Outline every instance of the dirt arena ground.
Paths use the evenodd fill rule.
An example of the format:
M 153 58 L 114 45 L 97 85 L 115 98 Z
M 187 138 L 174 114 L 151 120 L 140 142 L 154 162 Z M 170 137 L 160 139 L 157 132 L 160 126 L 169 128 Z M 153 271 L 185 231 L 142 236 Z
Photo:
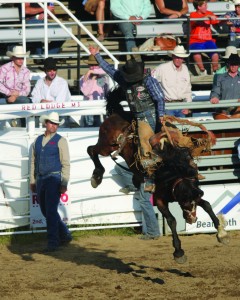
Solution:
M 125 237 L 109 236 L 99 236 L 78 238 L 60 252 L 49 255 L 40 254 L 40 250 L 45 246 L 43 240 L 33 244 L 20 245 L 16 241 L 7 246 L 0 246 L 0 267 L 1 271 L 0 290 L 0 296 L 1 300 L 10 299 L 26 300 L 41 299 L 49 300 L 74 299 L 105 300 L 109 299 L 118 300 L 132 299 L 145 300 L 165 299 L 196 300 L 223 299 L 221 300 L 240 299 L 240 232 L 230 232 L 231 240 L 229 245 L 225 246 L 218 243 L 214 234 L 205 234 L 180 237 L 188 259 L 187 264 L 179 265 L 173 259 L 172 254 L 171 237 L 162 237 L 158 240 L 150 241 L 142 241 L 138 239 L 138 235 Z

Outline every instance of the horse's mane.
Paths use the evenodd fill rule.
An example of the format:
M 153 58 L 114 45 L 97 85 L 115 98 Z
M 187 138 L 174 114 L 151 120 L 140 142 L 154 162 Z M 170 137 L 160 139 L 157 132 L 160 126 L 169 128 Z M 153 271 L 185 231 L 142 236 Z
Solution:
M 189 200 L 197 199 L 200 192 L 202 191 L 198 188 L 197 173 L 197 169 L 193 165 L 191 154 L 189 148 L 183 147 L 174 146 L 169 143 L 165 143 L 164 147 L 159 154 L 163 160 L 158 167 L 155 172 L 155 179 L 163 188 L 164 197 L 166 197 L 167 201 L 172 202 L 176 200 L 175 196 L 177 195 L 177 200 L 180 205 L 189 202 Z M 180 179 L 179 183 L 174 187 L 174 194 L 173 191 L 173 183 Z
M 131 122 L 133 118 L 133 114 L 129 111 L 124 111 L 123 105 L 119 102 L 126 101 L 126 97 L 125 92 L 120 86 L 118 86 L 109 91 L 107 95 L 106 96 L 107 105 L 106 106 L 106 112 L 108 116 L 112 115 L 113 114 L 118 114 L 120 117 L 129 122 Z
M 158 169 L 157 167 L 156 173 L 156 177 L 159 178 L 165 179 L 164 177 L 169 176 L 167 177 L 172 177 L 172 173 L 176 177 L 196 177 L 197 173 L 197 170 L 191 164 L 192 159 L 191 153 L 189 149 L 185 147 L 182 147 L 174 146 L 169 143 L 165 143 L 163 149 L 158 148 L 157 154 L 161 157 L 162 161 Z

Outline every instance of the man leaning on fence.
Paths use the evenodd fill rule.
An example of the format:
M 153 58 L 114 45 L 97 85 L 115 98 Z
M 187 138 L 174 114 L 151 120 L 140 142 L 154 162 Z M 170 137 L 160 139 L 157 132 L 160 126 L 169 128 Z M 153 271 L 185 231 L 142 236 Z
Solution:
M 165 97 L 165 103 L 178 103 L 179 109 L 171 110 L 170 109 L 166 110 L 166 114 L 171 115 L 178 117 L 184 117 L 189 114 L 189 109 L 181 109 L 181 102 L 191 102 L 192 100 L 191 82 L 188 67 L 184 63 L 184 59 L 190 55 L 186 51 L 183 46 L 179 45 L 174 48 L 174 51 L 169 51 L 168 54 L 173 60 L 168 62 L 161 64 L 152 71 L 152 76 L 157 79 L 161 86 L 163 90 Z
M 0 104 L 12 104 L 31 103 L 30 98 L 28 98 L 29 93 L 31 88 L 30 81 L 30 70 L 23 65 L 25 58 L 29 56 L 30 52 L 25 52 L 22 46 L 15 46 L 12 51 L 7 51 L 6 56 L 10 57 L 11 61 L 5 64 L 0 67 Z
M 32 96 L 32 102 L 34 103 L 63 102 L 71 101 L 71 96 L 68 85 L 67 81 L 63 78 L 57 75 L 57 67 L 56 62 L 53 58 L 49 57 L 49 58 L 45 59 L 43 69 L 46 75 L 44 78 L 40 78 L 37 82 L 31 94 Z
M 231 54 L 227 60 L 226 62 L 227 64 L 227 72 L 222 74 L 219 74 L 217 78 L 216 83 L 213 84 L 212 90 L 210 96 L 210 102 L 213 104 L 218 104 L 220 100 L 229 100 L 238 99 L 240 102 L 240 73 L 238 69 L 240 65 L 240 59 L 238 55 L 239 54 Z M 235 107 L 228 107 L 227 112 L 231 113 L 229 114 L 234 114 L 237 108 Z M 217 109 L 216 112 L 222 112 L 222 110 Z

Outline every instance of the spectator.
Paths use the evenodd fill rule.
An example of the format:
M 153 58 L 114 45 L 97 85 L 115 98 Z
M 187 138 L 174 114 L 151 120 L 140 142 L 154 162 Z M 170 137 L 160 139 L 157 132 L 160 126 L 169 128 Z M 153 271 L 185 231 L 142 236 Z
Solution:
M 105 19 L 105 8 L 106 0 L 84 0 L 83 2 L 85 5 L 85 10 L 91 14 L 92 15 L 96 14 L 96 20 L 100 22 L 104 21 Z M 99 41 L 103 42 L 106 35 L 104 31 L 104 25 L 103 23 L 99 23 L 98 26 L 98 35 L 97 37 Z
M 228 20 L 227 25 L 229 25 L 230 29 L 230 37 L 229 44 L 230 46 L 234 46 L 239 49 L 240 45 L 240 0 L 233 0 L 233 2 L 235 6 L 235 11 L 233 12 L 228 12 L 225 16 Z M 230 19 L 232 18 L 237 18 L 235 19 Z
M 57 133 L 58 127 L 64 123 L 59 121 L 58 113 L 52 112 L 48 115 L 43 115 L 40 119 L 45 125 L 46 129 L 45 133 L 37 137 L 32 147 L 31 160 L 30 188 L 33 193 L 37 193 L 37 197 L 39 202 L 41 211 L 47 222 L 47 235 L 48 243 L 45 252 L 51 252 L 59 250 L 59 245 L 69 243 L 72 239 L 71 234 L 64 222 L 62 221 L 58 211 L 58 207 L 61 194 L 66 193 L 70 174 L 70 162 L 68 145 L 66 139 Z
M 24 59 L 29 56 L 30 52 L 31 51 L 25 52 L 22 46 L 15 46 L 12 51 L 7 51 L 6 55 L 11 58 L 11 62 L 5 64 L 0 67 L 0 94 L 1 92 L 0 100 L 0 104 L 12 104 L 31 103 L 30 98 L 26 97 L 29 95 L 31 87 L 30 84 L 30 70 L 23 65 Z
M 36 3 L 27 3 L 29 2 L 25 3 L 26 24 L 44 24 L 44 10 L 41 6 Z M 64 42 L 65 41 L 52 41 L 49 43 L 48 50 L 48 54 L 55 54 L 59 53 Z M 40 55 L 44 54 L 43 46 L 42 42 L 32 42 L 30 47 L 33 47 L 35 52 L 34 54 Z M 50 12 L 54 13 L 54 6 L 52 6 L 48 5 L 47 7 Z
M 220 74 L 217 78 L 217 82 L 213 86 L 210 96 L 210 101 L 213 105 L 219 103 L 219 100 L 221 100 L 240 99 L 240 73 L 238 70 L 240 63 L 240 59 L 238 55 L 236 54 L 231 54 L 228 59 L 227 62 L 227 67 L 228 71 L 226 73 Z M 227 110 L 231 113 L 230 114 L 234 113 L 235 109 L 236 108 L 230 108 Z
M 155 0 L 155 10 L 157 19 L 170 19 L 185 18 L 187 13 L 188 13 L 188 5 L 187 0 L 175 0 L 174 2 L 170 0 Z M 185 21 L 182 25 L 183 30 L 184 34 L 187 34 L 187 24 Z
M 222 68 L 218 69 L 214 75 L 213 82 L 213 84 L 216 84 L 218 75 L 221 74 L 226 73 L 228 71 L 226 62 L 230 55 L 233 54 L 238 54 L 237 52 L 237 48 L 234 46 L 227 46 L 225 50 L 225 55 L 223 56 L 222 57 L 223 60 L 224 58 L 225 64 Z
M 109 90 L 109 78 L 105 71 L 100 67 L 99 67 L 97 62 L 94 56 L 90 55 L 87 62 L 85 62 L 89 65 L 89 69 L 85 75 L 80 78 L 80 89 L 84 96 L 84 100 L 92 100 L 105 99 L 106 94 Z M 99 116 L 82 116 L 82 119 L 85 126 L 99 126 L 100 124 L 100 120 Z
M 208 18 L 210 20 L 192 21 L 191 22 L 190 47 L 190 50 L 199 50 L 199 53 L 193 53 L 193 57 L 200 71 L 200 75 L 207 75 L 207 72 L 203 64 L 201 53 L 205 50 L 211 49 L 212 50 L 217 49 L 215 42 L 212 38 L 212 35 L 210 25 L 219 23 L 216 16 L 211 12 L 207 10 L 207 0 L 194 0 L 193 5 L 196 10 L 190 14 L 190 19 L 204 18 Z M 219 58 L 218 53 L 214 52 L 208 52 L 208 54 L 211 58 L 212 64 L 212 71 L 215 72 L 218 68 L 218 62 Z
M 155 192 L 154 173 L 150 170 L 150 166 L 155 166 L 157 157 L 154 154 L 149 143 L 149 139 L 157 129 L 158 123 L 162 121 L 165 110 L 164 96 L 161 88 L 157 80 L 148 74 L 144 76 L 144 64 L 134 60 L 130 60 L 118 70 L 115 69 L 102 58 L 99 52 L 99 48 L 90 45 L 89 49 L 90 53 L 94 55 L 100 66 L 110 77 L 118 83 L 125 93 L 130 108 L 133 113 L 138 125 L 138 133 L 140 141 L 140 149 L 141 163 L 147 174 L 144 191 Z
M 43 69 L 46 74 L 45 78 L 40 78 L 37 82 L 31 94 L 32 96 L 32 101 L 33 103 L 54 102 L 64 102 L 71 101 L 71 96 L 68 85 L 67 81 L 57 75 L 57 68 L 56 61 L 52 58 L 48 58 L 44 60 L 44 65 Z
M 150 194 L 145 192 L 144 191 L 144 185 L 143 183 L 141 184 L 139 190 L 135 188 L 132 182 L 132 176 L 133 174 L 131 172 L 124 169 L 117 165 L 115 165 L 114 170 L 123 178 L 121 178 L 125 185 L 125 187 L 119 190 L 127 194 L 130 192 L 135 191 L 136 193 L 136 199 L 138 199 L 146 225 L 146 232 L 144 231 L 142 236 L 140 236 L 140 239 L 145 240 L 153 240 L 158 239 L 160 235 L 159 226 L 154 212 L 153 207 L 150 201 Z M 124 166 L 126 165 L 125 163 Z
M 132 1 L 126 0 L 111 0 L 110 5 L 110 9 L 113 15 L 113 19 L 118 20 L 130 20 L 131 22 L 118 23 L 118 25 L 123 34 L 125 38 L 126 50 L 129 52 L 136 51 L 137 46 L 133 32 L 135 28 L 135 26 L 141 24 L 141 20 L 146 19 L 150 16 L 152 10 L 152 6 L 149 0 L 130 0 Z
M 180 106 L 182 102 L 192 102 L 192 96 L 190 76 L 187 66 L 184 63 L 184 59 L 190 55 L 186 51 L 183 46 L 177 45 L 173 51 L 169 51 L 169 56 L 172 57 L 172 61 L 167 62 L 161 64 L 152 71 L 152 76 L 157 79 L 161 86 L 163 90 L 165 97 L 165 102 L 173 103 L 178 101 Z M 166 110 L 166 114 L 171 115 L 178 117 L 184 117 L 189 114 L 189 110 L 185 109 L 177 109 L 175 110 Z
M 158 10 L 156 16 L 158 19 L 162 18 L 175 19 L 183 17 L 188 13 L 188 4 L 186 0 L 177 0 L 173 2 L 174 1 L 166 0 L 155 0 L 155 4 Z

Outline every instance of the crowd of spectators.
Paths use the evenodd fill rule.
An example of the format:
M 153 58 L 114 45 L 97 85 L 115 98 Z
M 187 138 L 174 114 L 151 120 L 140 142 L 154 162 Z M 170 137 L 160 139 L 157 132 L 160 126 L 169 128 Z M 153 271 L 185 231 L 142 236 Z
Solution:
M 202 53 L 206 50 L 213 50 L 206 53 L 212 59 L 212 70 L 214 77 L 211 99 L 211 103 L 216 103 L 220 100 L 227 99 L 234 97 L 238 98 L 235 89 L 231 89 L 231 95 L 226 96 L 225 86 L 222 82 L 230 76 L 232 81 L 237 81 L 238 71 L 238 60 L 230 58 L 231 54 L 237 55 L 240 32 L 240 21 L 236 19 L 240 14 L 240 0 L 234 0 L 235 12 L 225 13 L 226 21 L 221 21 L 229 27 L 229 31 L 235 35 L 235 39 L 229 39 L 229 46 L 226 50 L 226 55 L 221 58 L 226 64 L 220 69 L 219 58 L 216 42 L 212 36 L 211 26 L 220 22 L 215 14 L 207 10 L 207 1 L 203 0 L 188 1 L 184 0 L 176 1 L 173 6 L 171 1 L 167 0 L 144 1 L 110 0 L 85 0 L 80 3 L 83 9 L 99 21 L 97 38 L 103 42 L 107 34 L 104 29 L 104 24 L 100 21 L 104 21 L 106 17 L 121 21 L 128 20 L 128 22 L 119 22 L 118 26 L 124 35 L 127 52 L 137 51 L 137 42 L 133 33 L 135 25 L 140 24 L 142 19 L 147 19 L 152 11 L 152 3 L 158 10 L 157 18 L 163 18 L 174 19 L 184 17 L 189 11 L 187 2 L 192 2 L 195 9 L 190 15 L 191 20 L 191 30 L 189 46 L 189 50 L 194 50 L 192 57 L 200 72 L 199 75 L 208 75 L 202 60 Z M 52 58 L 45 60 L 43 69 L 46 75 L 37 82 L 30 94 L 30 71 L 22 65 L 24 57 L 28 57 L 29 51 L 23 54 L 23 46 L 17 46 L 7 53 L 11 61 L 0 68 L 0 104 L 12 103 L 35 102 L 70 101 L 71 97 L 68 86 L 67 81 L 57 75 L 57 68 L 56 61 Z M 160 84 L 165 96 L 165 102 L 174 102 L 191 101 L 191 83 L 188 68 L 184 62 L 190 55 L 182 45 L 178 46 L 167 54 L 173 59 L 161 64 L 152 70 L 152 76 L 156 78 Z M 99 67 L 95 58 L 91 55 L 87 62 L 89 68 L 79 80 L 79 91 L 84 96 L 84 100 L 103 99 L 109 89 L 109 79 L 103 70 Z M 27 23 L 36 24 L 43 23 L 44 15 L 43 9 L 36 3 L 26 2 L 25 6 Z M 99 125 L 100 120 L 96 121 L 93 116 L 85 116 L 83 125 L 88 126 Z M 188 115 L 189 110 L 178 110 L 166 112 L 181 117 Z M 60 52 L 61 45 L 54 42 L 54 47 L 49 46 L 49 54 Z M 31 54 L 43 54 L 43 48 L 42 43 L 35 43 L 35 51 Z M 237 65 L 236 71 L 233 76 L 232 68 L 233 64 Z M 49 10 L 54 14 L 54 6 L 48 5 Z M 72 5 L 69 0 L 69 7 L 75 9 Z M 205 17 L 206 20 L 197 20 Z M 55 86 L 61 86 L 60 90 Z M 58 95 L 62 94 L 60 100 Z M 10 86 L 14 83 L 14 87 Z

